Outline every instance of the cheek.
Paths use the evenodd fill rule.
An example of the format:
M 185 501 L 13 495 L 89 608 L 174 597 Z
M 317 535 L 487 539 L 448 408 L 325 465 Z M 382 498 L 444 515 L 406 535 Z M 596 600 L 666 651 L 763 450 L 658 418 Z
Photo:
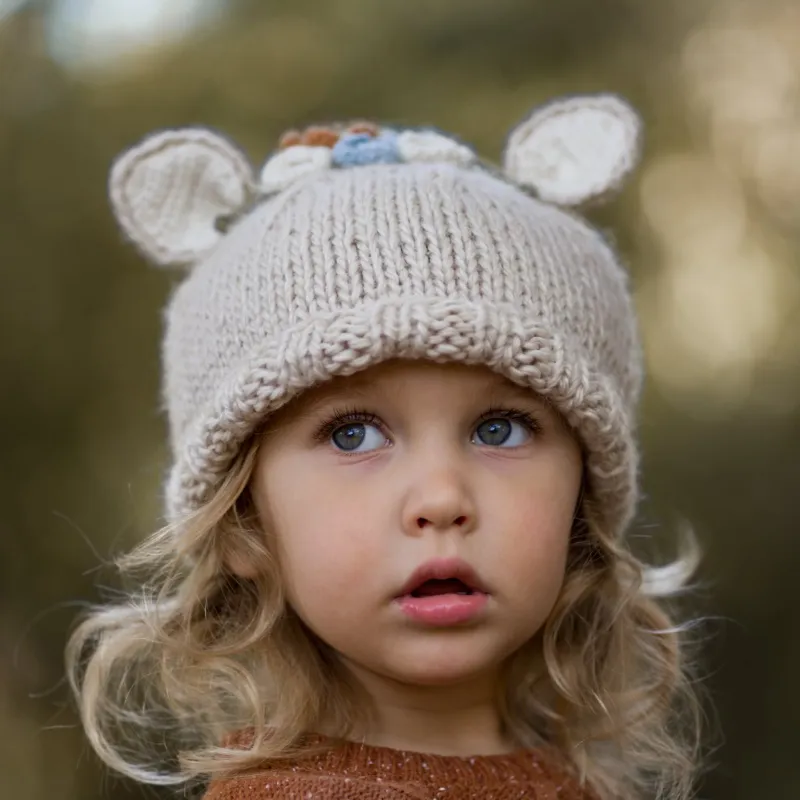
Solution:
M 573 525 L 575 507 L 580 487 L 580 470 L 548 472 L 527 483 L 527 489 L 505 499 L 503 511 L 497 510 L 497 515 L 504 514 L 506 536 L 501 557 L 506 573 L 509 589 L 532 607 L 550 607 L 555 600 L 563 581 Z
M 531 509 L 528 515 L 520 515 L 507 540 L 503 559 L 507 567 L 508 580 L 527 594 L 542 598 L 556 594 L 562 584 L 571 535 L 571 516 L 557 518 L 543 518 L 537 514 L 537 509 Z
M 377 521 L 373 521 L 367 498 L 357 496 L 355 503 L 352 494 L 332 481 L 329 469 L 325 471 L 324 479 L 307 466 L 284 461 L 279 471 L 264 471 L 258 478 L 258 505 L 264 524 L 276 537 L 277 553 L 286 584 L 289 598 L 299 611 L 336 603 L 338 608 L 348 604 L 356 595 L 354 589 L 376 561 L 379 536 L 375 536 Z

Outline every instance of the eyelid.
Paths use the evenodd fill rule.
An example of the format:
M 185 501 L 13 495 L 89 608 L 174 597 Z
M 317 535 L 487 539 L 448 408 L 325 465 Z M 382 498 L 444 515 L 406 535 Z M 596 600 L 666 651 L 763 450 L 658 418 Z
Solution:
M 531 434 L 537 436 L 541 434 L 543 427 L 541 416 L 534 412 L 511 406 L 493 406 L 481 414 L 477 421 L 477 424 L 490 419 L 502 418 L 520 422 L 527 428 Z
M 349 423 L 355 423 L 375 425 L 385 433 L 385 426 L 377 414 L 360 407 L 347 406 L 345 407 L 333 408 L 325 415 L 325 419 L 315 432 L 314 439 L 323 443 L 327 441 L 333 433 L 338 428 Z
M 324 421 L 317 429 L 314 435 L 315 440 L 324 443 L 328 441 L 330 437 L 338 428 L 351 423 L 377 426 L 386 436 L 386 425 L 378 415 L 361 407 L 351 406 L 330 409 Z M 515 420 L 526 426 L 532 435 L 539 435 L 542 430 L 541 417 L 533 412 L 510 406 L 501 406 L 497 405 L 484 410 L 473 423 L 477 426 L 486 420 L 500 418 Z
M 516 417 L 525 417 L 538 418 L 539 415 L 536 412 L 527 410 L 510 405 L 497 404 L 490 407 L 479 415 L 478 419 L 481 420 L 495 416 Z

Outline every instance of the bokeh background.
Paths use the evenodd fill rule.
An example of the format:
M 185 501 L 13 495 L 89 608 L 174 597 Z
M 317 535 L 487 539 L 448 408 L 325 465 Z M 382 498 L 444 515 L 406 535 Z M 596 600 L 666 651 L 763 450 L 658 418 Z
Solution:
M 619 198 L 591 216 L 614 233 L 631 271 L 646 344 L 649 378 L 642 411 L 645 499 L 635 533 L 659 542 L 667 557 L 671 535 L 688 519 L 706 551 L 700 587 L 688 610 L 708 619 L 703 657 L 721 736 L 700 796 L 714 800 L 800 799 L 800 614 L 796 611 L 800 554 L 797 517 L 800 441 L 800 3 L 795 0 L 39 0 L 0 0 L 0 320 L 2 476 L 0 506 L 0 796 L 12 800 L 91 800 L 142 797 L 142 790 L 106 775 L 84 744 L 61 677 L 64 639 L 81 604 L 98 599 L 98 585 L 115 586 L 107 560 L 158 526 L 167 455 L 159 395 L 161 308 L 181 274 L 148 268 L 120 239 L 106 203 L 106 175 L 113 156 L 153 129 L 202 123 L 230 134 L 259 165 L 288 127 L 333 119 L 363 117 L 398 123 L 439 125 L 473 143 L 489 158 L 499 158 L 507 131 L 534 105 L 563 93 L 609 90 L 622 93 L 642 111 L 648 129 L 643 165 Z

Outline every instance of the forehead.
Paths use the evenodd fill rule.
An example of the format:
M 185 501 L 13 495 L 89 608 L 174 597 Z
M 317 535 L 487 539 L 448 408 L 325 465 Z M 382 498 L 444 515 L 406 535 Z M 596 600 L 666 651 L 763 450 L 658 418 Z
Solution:
M 455 363 L 437 363 L 429 361 L 415 361 L 394 359 L 347 376 L 341 376 L 306 392 L 298 399 L 309 409 L 343 396 L 354 397 L 378 397 L 382 395 L 394 396 L 412 381 L 424 382 L 426 386 L 446 387 L 475 396 L 496 396 L 529 400 L 542 400 L 534 392 L 516 384 L 504 376 L 483 365 L 467 365 Z

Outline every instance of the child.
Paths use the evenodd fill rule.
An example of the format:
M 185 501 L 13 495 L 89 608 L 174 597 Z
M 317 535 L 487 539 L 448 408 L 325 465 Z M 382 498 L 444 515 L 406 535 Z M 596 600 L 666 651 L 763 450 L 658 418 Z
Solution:
M 175 461 L 167 487 L 168 525 L 122 562 L 148 575 L 126 602 L 96 610 L 74 633 L 66 656 L 89 742 L 109 765 L 139 781 L 157 784 L 207 783 L 207 800 L 250 798 L 687 798 L 696 769 L 698 704 L 688 677 L 681 634 L 658 600 L 680 588 L 692 564 L 650 571 L 628 550 L 623 535 L 635 512 L 637 465 L 634 418 L 642 377 L 640 351 L 626 277 L 607 241 L 569 209 L 614 191 L 638 160 L 640 125 L 634 111 L 613 95 L 568 98 L 536 110 L 511 133 L 500 169 L 481 162 L 470 148 L 435 130 L 398 130 L 362 123 L 288 133 L 256 178 L 233 145 L 206 129 L 173 130 L 150 137 L 116 161 L 109 181 L 113 207 L 124 232 L 156 263 L 193 265 L 169 303 L 164 351 L 165 391 Z

